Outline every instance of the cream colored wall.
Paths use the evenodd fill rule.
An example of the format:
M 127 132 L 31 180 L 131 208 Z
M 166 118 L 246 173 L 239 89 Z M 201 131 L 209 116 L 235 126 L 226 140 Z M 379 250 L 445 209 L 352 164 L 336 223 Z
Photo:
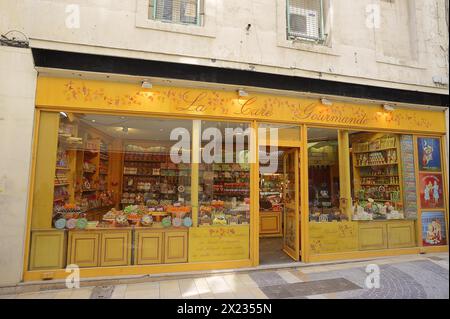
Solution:
M 30 50 L 0 46 L 0 148 L 1 152 L 0 159 L 0 245 L 0 286 L 17 283 L 21 280 L 23 264 L 24 245 L 26 218 L 26 210 L 31 153 L 36 79 L 37 74 L 33 66 L 33 62 Z
M 432 76 L 448 77 L 448 34 L 445 19 L 445 0 L 411 0 L 415 4 L 398 21 L 410 21 L 411 27 L 393 30 L 389 28 L 371 29 L 366 27 L 365 6 L 382 0 L 331 0 L 327 28 L 330 34 L 325 45 L 294 43 L 285 39 L 285 0 L 205 0 L 205 25 L 201 27 L 187 27 L 148 21 L 145 15 L 146 0 L 0 0 L 0 35 L 12 30 L 20 30 L 30 39 L 32 47 L 36 47 L 119 56 L 250 70 L 371 85 L 448 94 L 448 87 L 435 86 Z M 23 245 L 26 220 L 26 203 L 31 151 L 36 72 L 34 68 L 30 50 L 0 47 L 0 148 L 2 152 L 0 163 L 0 183 L 6 187 L 0 198 L 0 286 L 20 282 L 23 262 Z M 68 15 L 65 11 L 68 4 L 80 4 L 80 29 L 69 29 L 64 25 Z M 403 39 L 395 49 L 384 50 L 395 36 Z M 397 31 L 410 29 L 407 40 Z M 246 33 L 245 26 L 252 24 L 250 31 Z M 389 52 L 398 52 L 396 56 L 389 56 Z
M 432 80 L 433 76 L 447 76 L 448 33 L 445 18 L 445 0 L 396 0 L 394 6 L 381 0 L 331 0 L 327 25 L 330 35 L 326 45 L 315 45 L 285 41 L 285 0 L 254 0 L 250 1 L 228 0 L 205 0 L 205 25 L 201 27 L 181 26 L 151 21 L 146 18 L 148 0 L 6 0 L 0 2 L 0 34 L 12 29 L 22 30 L 31 40 L 32 46 L 113 55 L 261 71 L 273 73 L 304 76 L 380 86 L 446 93 L 447 89 L 435 85 Z M 374 30 L 366 26 L 366 6 L 378 3 L 382 11 L 381 22 L 390 19 L 391 23 Z M 65 12 L 68 4 L 80 4 L 80 29 L 67 29 L 65 22 L 69 14 Z M 250 22 L 252 26 L 249 32 L 244 29 Z M 401 2 L 409 2 L 407 6 L 400 6 Z M 393 47 L 392 42 L 398 42 L 398 46 Z M 409 26 L 401 26 L 408 21 Z M 396 10 L 393 15 L 389 10 Z M 396 23 L 401 25 L 394 29 Z

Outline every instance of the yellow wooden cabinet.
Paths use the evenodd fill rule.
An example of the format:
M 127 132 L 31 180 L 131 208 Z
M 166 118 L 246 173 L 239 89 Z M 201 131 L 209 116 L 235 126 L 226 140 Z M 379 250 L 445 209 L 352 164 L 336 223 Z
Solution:
M 260 226 L 259 233 L 261 237 L 273 237 L 282 236 L 281 212 L 271 211 L 273 212 L 260 212 Z
M 413 220 L 387 220 L 385 221 L 374 221 L 360 222 L 359 227 L 359 249 L 364 250 L 379 249 L 416 247 L 415 234 L 415 225 Z
M 361 222 L 359 226 L 359 250 L 372 250 L 385 249 L 388 247 L 387 242 L 386 226 L 383 222 L 373 221 L 367 222 Z
M 104 230 L 69 231 L 69 235 L 68 262 L 83 267 L 112 266 L 124 266 L 130 264 L 131 256 L 131 230 L 110 229 Z
M 131 252 L 131 232 L 127 230 L 125 231 L 102 232 L 101 237 L 100 262 L 100 266 L 124 266 L 130 264 Z
M 164 235 L 164 263 L 178 263 L 187 262 L 188 256 L 187 246 L 188 244 L 188 235 L 187 231 L 166 231 Z
M 33 230 L 31 236 L 31 247 L 29 268 L 30 270 L 53 269 L 57 269 L 64 268 L 65 264 L 65 251 L 66 243 L 65 230 Z
M 398 222 L 392 222 L 387 224 L 388 242 L 388 248 L 401 248 L 412 247 L 416 246 L 414 221 L 400 221 Z
M 70 231 L 69 234 L 68 262 L 68 264 L 74 264 L 80 267 L 97 267 L 99 264 L 99 253 L 100 233 L 92 231 Z
M 139 265 L 154 264 L 163 263 L 164 235 L 163 231 L 141 230 L 136 230 L 135 235 L 135 248 L 134 252 L 135 256 L 135 264 Z

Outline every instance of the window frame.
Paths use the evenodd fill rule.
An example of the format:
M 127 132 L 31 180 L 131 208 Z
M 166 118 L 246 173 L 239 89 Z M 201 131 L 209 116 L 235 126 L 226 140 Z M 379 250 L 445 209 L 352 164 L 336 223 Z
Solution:
M 319 1 L 320 13 L 319 11 L 320 16 L 319 23 L 319 33 L 317 38 L 314 38 L 306 36 L 296 36 L 292 35 L 291 27 L 290 22 L 290 0 L 286 0 L 286 39 L 292 41 L 299 40 L 317 43 L 324 43 L 326 40 L 326 36 L 324 32 L 325 25 L 324 18 L 324 5 L 323 0 L 316 0 Z
M 196 16 L 196 23 L 187 23 L 180 21 L 174 21 L 173 19 L 173 15 L 171 20 L 161 19 L 157 19 L 157 11 L 158 1 L 167 1 L 165 0 L 149 0 L 149 8 L 152 9 L 151 15 L 149 15 L 149 18 L 155 21 L 158 21 L 163 23 L 167 23 L 179 25 L 198 26 L 202 26 L 203 24 L 203 16 L 201 8 L 204 1 L 200 0 L 196 0 L 197 5 Z M 182 0 L 179 0 L 180 6 Z

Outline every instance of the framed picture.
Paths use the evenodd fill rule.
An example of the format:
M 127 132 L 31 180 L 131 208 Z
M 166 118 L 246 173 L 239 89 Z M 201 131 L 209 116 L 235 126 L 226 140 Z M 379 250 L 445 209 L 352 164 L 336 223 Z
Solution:
M 419 171 L 441 172 L 441 161 L 440 142 L 440 138 L 428 138 L 422 137 L 417 139 L 418 151 L 418 155 Z
M 422 241 L 424 246 L 438 246 L 447 244 L 446 234 L 445 219 L 445 215 L 443 211 L 433 212 L 428 212 L 424 211 L 422 214 Z
M 419 184 L 420 198 L 421 208 L 426 209 L 443 208 L 443 185 L 442 174 L 428 173 L 419 173 Z

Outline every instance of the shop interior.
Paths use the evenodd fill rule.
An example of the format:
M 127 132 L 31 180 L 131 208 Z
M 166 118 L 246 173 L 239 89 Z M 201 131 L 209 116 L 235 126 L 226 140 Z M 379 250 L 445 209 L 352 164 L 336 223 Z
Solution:
M 217 225 L 248 225 L 250 221 L 250 187 L 249 144 L 244 132 L 249 123 L 181 120 L 66 113 L 60 112 L 52 216 L 53 228 L 73 230 L 131 227 L 184 231 L 187 239 L 187 229 L 192 226 L 206 227 Z M 350 131 L 348 150 L 351 189 L 347 196 L 341 194 L 343 187 L 341 179 L 339 131 L 335 129 L 308 128 L 308 161 L 309 221 L 313 223 L 405 219 L 403 210 L 402 177 L 399 135 Z M 298 147 L 280 147 L 272 154 L 268 146 L 261 146 L 260 151 L 276 159 L 278 163 L 275 170 L 265 170 L 261 163 L 259 178 L 260 264 L 278 264 L 295 261 L 292 252 L 301 244 L 294 241 L 301 228 L 299 222 L 300 183 Z M 192 165 L 191 140 L 195 125 L 199 125 L 200 162 Z M 224 137 L 215 144 L 209 143 L 213 135 Z M 188 137 L 187 144 L 181 142 L 183 136 Z M 227 136 L 232 137 L 231 144 L 226 144 Z M 350 204 L 342 200 L 351 197 Z M 186 256 L 178 261 L 187 261 Z
M 289 186 L 295 185 L 289 172 L 289 162 L 286 161 L 286 156 L 293 148 L 278 147 L 274 152 L 268 147 L 260 147 L 260 153 L 264 152 L 269 155 L 272 161 L 276 160 L 277 165 L 268 170 L 268 166 L 260 164 L 259 185 L 259 200 L 260 222 L 259 237 L 260 265 L 274 264 L 288 263 L 294 261 L 284 250 L 285 225 L 286 205 L 288 201 L 292 201 L 294 199 L 289 197 Z
M 190 138 L 192 134 L 193 121 L 187 120 L 145 118 L 66 113 L 62 112 L 60 116 L 55 184 L 54 189 L 53 224 L 56 229 L 91 229 L 130 226 L 160 228 L 190 228 L 195 221 L 200 226 L 248 224 L 250 217 L 249 195 L 250 187 L 250 174 L 249 165 L 244 163 L 218 164 L 205 162 L 202 155 L 200 164 L 191 164 Z M 244 158 L 248 147 L 247 141 L 240 145 L 235 142 L 231 148 L 226 148 L 224 142 L 217 145 L 217 155 L 225 158 L 227 151 L 235 158 Z M 193 220 L 191 191 L 192 165 L 199 165 L 198 170 L 198 221 Z M 244 128 L 248 124 L 211 122 L 201 121 L 199 125 L 214 129 L 225 138 L 226 129 Z M 176 149 L 171 146 L 180 141 L 183 135 L 188 144 L 179 143 Z M 200 149 L 208 148 L 207 141 L 203 141 Z
M 403 199 L 401 183 L 402 177 L 398 148 L 400 143 L 399 136 L 394 134 L 374 133 L 355 131 L 349 132 L 348 152 L 350 172 L 350 189 L 351 202 L 350 207 L 341 197 L 341 190 L 338 129 L 308 128 L 308 187 L 309 221 L 316 223 L 353 221 L 388 220 L 400 220 L 405 219 L 403 211 Z M 280 164 L 277 171 L 267 174 L 260 173 L 260 264 L 279 264 L 294 261 L 283 249 L 283 241 L 285 234 L 285 204 L 284 192 L 290 181 L 285 173 L 283 158 L 289 148 L 279 148 L 278 160 Z

